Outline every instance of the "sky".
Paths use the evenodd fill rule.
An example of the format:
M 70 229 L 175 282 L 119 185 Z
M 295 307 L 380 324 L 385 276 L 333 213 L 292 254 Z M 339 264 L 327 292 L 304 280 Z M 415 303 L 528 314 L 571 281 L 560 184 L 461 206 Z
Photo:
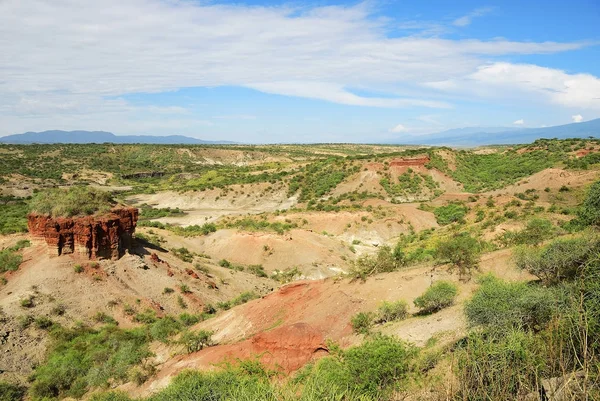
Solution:
M 449 1 L 445 0 L 291 1 L 261 0 L 219 1 L 159 0 L 0 0 L 0 136 L 33 131 L 54 130 L 105 130 L 116 134 L 183 135 L 208 140 L 229 140 L 248 143 L 313 142 L 393 142 L 455 128 L 476 126 L 541 127 L 600 119 L 600 0 L 537 0 Z

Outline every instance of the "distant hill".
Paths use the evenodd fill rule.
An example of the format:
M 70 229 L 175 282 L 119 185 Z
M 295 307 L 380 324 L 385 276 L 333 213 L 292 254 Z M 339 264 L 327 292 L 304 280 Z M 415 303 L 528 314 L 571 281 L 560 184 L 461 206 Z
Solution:
M 420 136 L 412 136 L 394 141 L 394 143 L 409 144 L 432 145 L 467 146 L 471 146 L 501 144 L 516 144 L 529 143 L 541 138 L 556 138 L 560 139 L 571 138 L 585 138 L 589 136 L 600 137 L 600 119 L 596 119 L 585 122 L 566 124 L 566 125 L 538 128 L 513 128 L 491 127 L 472 127 L 449 130 L 433 134 Z
M 72 144 L 103 143 L 128 144 L 132 143 L 147 144 L 232 144 L 236 142 L 228 141 L 207 141 L 179 135 L 161 136 L 139 135 L 128 135 L 120 136 L 109 132 L 99 131 L 71 131 L 52 130 L 40 132 L 30 132 L 0 137 L 0 143 L 21 144 L 30 144 L 34 143 L 43 144 L 67 143 Z

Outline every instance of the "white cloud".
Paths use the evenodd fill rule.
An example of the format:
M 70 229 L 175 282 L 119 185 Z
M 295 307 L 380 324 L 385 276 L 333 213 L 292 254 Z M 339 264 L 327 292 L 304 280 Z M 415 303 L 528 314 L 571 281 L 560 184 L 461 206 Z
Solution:
M 581 114 L 577 114 L 572 116 L 572 120 L 574 123 L 578 123 L 583 121 L 583 116 Z
M 524 125 L 524 121 L 523 119 L 519 119 L 519 120 L 514 121 L 513 124 L 516 125 Z
M 473 18 L 480 17 L 485 15 L 489 13 L 494 9 L 490 7 L 485 7 L 487 8 L 481 8 L 477 9 L 466 15 L 456 19 L 453 21 L 453 25 L 460 27 L 469 26 L 472 22 Z
M 93 1 L 61 0 L 2 0 L 0 5 L 0 52 L 2 59 L 0 82 L 0 134 L 12 133 L 25 123 L 38 124 L 42 117 L 48 121 L 78 121 L 85 125 L 99 120 L 106 127 L 106 115 L 122 116 L 112 121 L 113 126 L 130 126 L 131 114 L 141 110 L 120 97 L 134 93 L 158 93 L 186 87 L 238 86 L 252 88 L 267 93 L 316 99 L 348 105 L 395 108 L 448 108 L 453 106 L 445 97 L 448 90 L 471 94 L 469 79 L 488 86 L 498 74 L 487 61 L 506 55 L 546 54 L 583 48 L 586 43 L 521 42 L 505 40 L 454 40 L 423 36 L 388 37 L 386 32 L 394 26 L 392 21 L 374 16 L 369 2 L 351 6 L 307 7 L 265 7 L 172 0 L 115 0 Z M 589 99 L 589 93 L 598 93 L 595 76 L 581 74 L 571 75 L 560 72 L 533 87 L 569 87 L 567 95 L 555 95 L 561 102 L 588 108 L 600 103 Z M 185 115 L 186 109 L 162 106 L 146 113 Z M 468 15 L 473 18 L 490 11 L 479 9 Z M 379 93 L 373 97 L 362 93 Z
M 561 70 L 549 68 L 528 64 L 515 64 L 504 62 L 497 62 L 478 67 L 475 72 L 461 78 L 442 81 L 424 83 L 425 86 L 448 92 L 457 92 L 495 99 L 507 98 L 520 99 L 526 98 L 532 100 L 551 103 L 565 107 L 591 109 L 600 110 L 600 79 L 590 74 L 569 74 Z
M 401 124 L 399 124 L 394 127 L 390 129 L 390 132 L 396 133 L 407 132 L 407 128 L 403 125 Z

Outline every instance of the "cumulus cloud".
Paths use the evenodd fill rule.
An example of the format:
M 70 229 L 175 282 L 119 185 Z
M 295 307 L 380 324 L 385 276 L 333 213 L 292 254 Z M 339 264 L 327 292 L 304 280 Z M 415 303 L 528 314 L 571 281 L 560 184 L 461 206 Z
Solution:
M 577 114 L 572 116 L 572 120 L 574 123 L 578 123 L 583 121 L 583 116 L 581 114 Z
M 398 133 L 407 132 L 407 128 L 403 125 L 401 124 L 399 124 L 390 129 L 390 132 L 394 133 Z
M 134 93 L 158 93 L 188 87 L 238 86 L 278 95 L 302 97 L 355 106 L 397 108 L 451 108 L 451 101 L 443 97 L 447 91 L 472 92 L 473 82 L 490 86 L 496 78 L 518 85 L 521 73 L 542 81 L 530 85 L 532 91 L 538 91 L 565 104 L 596 108 L 600 101 L 588 98 L 592 91 L 597 99 L 598 78 L 590 75 L 549 71 L 540 78 L 535 78 L 537 66 L 504 65 L 513 72 L 504 73 L 488 61 L 502 56 L 553 53 L 583 48 L 586 43 L 526 42 L 503 40 L 448 39 L 418 36 L 387 36 L 393 24 L 388 19 L 375 17 L 369 1 L 351 6 L 310 7 L 226 5 L 209 2 L 138 0 L 79 1 L 75 0 L 2 0 L 0 4 L 0 51 L 2 55 L 2 73 L 0 79 L 0 115 L 3 119 L 1 130 L 9 129 L 5 121 L 29 121 L 41 116 L 60 122 L 59 116 L 79 116 L 79 121 L 93 122 L 110 112 L 122 116 L 120 123 L 129 119 L 122 112 L 137 113 L 138 109 L 119 97 Z M 490 11 L 480 8 L 469 14 L 469 21 Z M 185 110 L 161 108 L 160 113 L 185 114 Z M 566 93 L 553 92 L 566 88 Z M 364 93 L 379 93 L 375 97 Z
M 494 9 L 490 7 L 486 7 L 484 8 L 479 8 L 466 15 L 456 19 L 453 21 L 453 25 L 460 27 L 467 26 L 471 24 L 473 19 L 479 17 L 483 16 L 491 12 Z
M 520 119 L 515 121 L 512 123 L 515 125 L 524 125 L 524 119 Z

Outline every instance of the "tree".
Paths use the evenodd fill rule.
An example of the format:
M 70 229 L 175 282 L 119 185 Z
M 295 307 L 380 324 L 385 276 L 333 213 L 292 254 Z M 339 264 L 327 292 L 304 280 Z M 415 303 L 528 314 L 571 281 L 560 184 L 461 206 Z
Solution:
M 600 181 L 599 181 L 591 185 L 586 198 L 582 206 L 579 211 L 579 219 L 583 224 L 587 225 L 591 225 L 600 226 Z
M 180 340 L 181 344 L 185 345 L 188 353 L 196 352 L 201 350 L 205 347 L 212 345 L 211 337 L 213 333 L 209 331 L 201 330 L 199 332 L 195 333 L 191 331 L 186 331 L 182 336 Z
M 459 233 L 446 240 L 440 242 L 436 251 L 436 258 L 441 261 L 450 263 L 459 270 L 461 277 L 468 273 L 470 274 L 471 270 L 478 267 L 480 253 L 481 251 L 479 241 L 471 236 L 467 233 Z

